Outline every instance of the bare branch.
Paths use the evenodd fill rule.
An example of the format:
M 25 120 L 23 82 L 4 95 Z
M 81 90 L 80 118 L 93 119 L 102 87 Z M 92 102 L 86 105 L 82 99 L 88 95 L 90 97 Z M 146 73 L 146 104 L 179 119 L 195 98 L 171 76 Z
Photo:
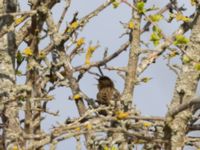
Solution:
M 185 103 L 178 106 L 178 108 L 176 108 L 170 111 L 169 114 L 169 115 L 173 117 L 179 113 L 187 109 L 192 109 L 190 110 L 197 111 L 195 110 L 200 109 L 200 97 L 195 97 L 197 98 L 193 98 L 193 99 L 188 101 Z

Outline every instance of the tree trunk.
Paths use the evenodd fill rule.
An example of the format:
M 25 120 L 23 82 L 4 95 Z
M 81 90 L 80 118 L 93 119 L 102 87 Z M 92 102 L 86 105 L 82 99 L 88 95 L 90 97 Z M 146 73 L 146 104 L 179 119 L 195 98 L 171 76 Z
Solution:
M 192 33 L 190 39 L 190 43 L 189 43 L 187 48 L 185 51 L 187 55 L 191 60 L 191 62 L 183 64 L 180 75 L 176 82 L 175 90 L 172 102 L 169 108 L 169 112 L 179 107 L 180 105 L 185 103 L 191 100 L 195 96 L 199 79 L 200 75 L 199 71 L 195 70 L 195 64 L 200 62 L 200 58 L 199 60 L 200 52 L 200 18 L 199 13 L 197 13 L 196 20 L 194 24 L 192 29 Z M 164 128 L 166 138 L 169 139 L 170 143 L 166 145 L 166 150 L 181 150 L 184 146 L 185 138 L 188 125 L 189 122 L 192 118 L 192 109 L 187 109 L 181 112 L 180 112 L 175 116 L 174 117 L 170 116 L 170 113 L 168 113 L 166 121 L 167 125 L 165 129 Z
M 12 148 L 17 146 L 22 148 L 23 142 L 20 135 L 21 130 L 18 118 L 18 112 L 16 99 L 14 98 L 15 84 L 15 54 L 16 50 L 15 39 L 15 35 L 13 23 L 13 17 L 9 15 L 6 15 L 0 18 L 0 27 L 1 29 L 6 28 L 13 29 L 13 31 L 7 32 L 9 33 L 3 35 L 0 40 L 0 78 L 1 82 L 0 87 L 0 92 L 1 106 L 0 111 L 4 113 L 2 117 L 2 121 L 4 125 L 4 131 L 3 135 L 2 140 L 4 144 L 4 149 L 12 149 Z M 3 1 L 5 0 L 0 0 L 0 13 L 5 13 L 16 12 L 17 1 L 15 0 L 10 1 L 12 0 Z

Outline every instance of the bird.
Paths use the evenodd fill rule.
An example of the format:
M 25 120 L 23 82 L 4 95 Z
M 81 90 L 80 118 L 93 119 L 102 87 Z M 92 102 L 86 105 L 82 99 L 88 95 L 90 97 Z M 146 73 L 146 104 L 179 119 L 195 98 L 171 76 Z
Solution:
M 116 89 L 114 84 L 112 80 L 107 76 L 101 76 L 98 80 L 98 86 L 97 84 L 98 90 L 98 92 L 96 98 L 97 96 L 97 101 L 99 105 L 112 106 L 116 107 L 117 100 L 118 102 L 120 98 L 120 94 L 118 90 Z
M 105 116 L 112 115 L 110 116 L 114 116 L 115 115 L 115 111 L 116 113 L 120 107 L 120 95 L 119 91 L 115 88 L 115 86 L 113 82 L 109 77 L 105 76 L 101 76 L 98 80 L 98 83 L 97 88 L 98 86 L 97 100 L 98 104 L 104 106 L 111 106 L 111 109 L 107 110 L 108 109 L 98 111 L 98 114 Z M 119 125 L 118 121 L 114 120 L 113 119 L 110 123 L 111 127 L 113 128 L 114 127 L 120 126 Z M 108 138 L 111 137 L 115 136 L 114 135 L 112 132 L 108 132 L 107 135 Z

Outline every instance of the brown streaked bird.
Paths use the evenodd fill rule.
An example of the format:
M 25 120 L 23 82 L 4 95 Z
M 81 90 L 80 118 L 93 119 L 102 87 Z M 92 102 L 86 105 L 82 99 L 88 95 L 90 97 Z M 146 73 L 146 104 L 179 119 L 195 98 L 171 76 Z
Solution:
M 113 82 L 110 78 L 106 76 L 103 76 L 98 79 L 98 88 L 99 92 L 97 94 L 97 102 L 102 105 L 107 105 L 105 106 L 114 105 L 116 108 L 116 103 L 120 98 L 120 94 L 117 89 L 116 90 Z

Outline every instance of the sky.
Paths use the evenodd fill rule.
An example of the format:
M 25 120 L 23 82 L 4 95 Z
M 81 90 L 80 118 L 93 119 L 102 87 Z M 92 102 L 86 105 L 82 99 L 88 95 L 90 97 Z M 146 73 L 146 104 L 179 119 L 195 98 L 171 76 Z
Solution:
M 176 75 L 166 65 L 167 61 L 161 56 L 156 62 L 156 64 L 151 65 L 142 75 L 142 77 L 152 77 L 152 80 L 145 84 L 141 84 L 136 87 L 134 95 L 134 103 L 143 115 L 152 116 L 165 116 L 167 110 L 167 106 L 169 105 L 172 98 L 176 79 Z M 108 48 L 108 53 L 110 54 L 118 49 L 123 43 L 127 41 L 127 36 L 119 38 L 125 31 L 119 21 L 128 22 L 131 16 L 131 9 L 124 4 L 121 4 L 119 8 L 115 9 L 111 6 L 105 10 L 99 15 L 91 20 L 84 28 L 78 37 L 84 37 L 88 44 L 91 40 L 94 44 L 99 41 L 101 46 L 94 54 L 93 60 L 97 60 L 101 59 L 105 48 Z M 64 122 L 67 117 L 78 117 L 77 109 L 73 101 L 68 100 L 68 97 L 71 96 L 71 90 L 64 88 L 57 88 L 54 92 L 50 93 L 55 96 L 56 100 L 48 103 L 48 108 L 55 112 L 58 110 L 60 111 L 60 116 L 56 117 L 44 115 L 47 119 L 43 122 L 42 126 L 45 131 L 49 131 L 52 127 L 52 124 L 56 125 Z M 103 0 L 72 0 L 72 4 L 68 12 L 64 22 L 61 27 L 61 30 L 64 30 L 67 22 L 71 19 L 73 14 L 77 11 L 79 12 L 78 18 L 81 18 L 93 10 L 104 2 Z M 96 86 L 97 82 L 93 75 L 86 74 L 81 81 L 80 84 L 81 89 L 91 97 L 95 99 L 96 98 L 97 88 Z M 105 74 L 113 79 L 117 89 L 122 93 L 124 81 L 114 72 L 103 71 Z M 178 28 L 178 24 L 174 22 L 169 24 L 163 21 L 158 24 L 162 28 L 166 35 L 170 36 L 171 33 Z M 57 150 L 67 150 L 65 149 L 75 150 L 75 139 L 71 138 L 71 139 L 63 142 L 57 146 Z M 128 52 L 123 52 L 121 56 L 108 64 L 109 65 L 125 66 L 127 64 Z M 56 22 L 60 16 L 65 5 L 63 0 L 54 7 L 52 12 Z M 146 7 L 154 5 L 157 7 L 163 7 L 168 1 L 149 0 Z M 84 63 L 84 55 L 75 58 L 73 62 L 74 66 Z M 21 10 L 29 10 L 27 4 L 27 0 L 19 0 L 21 5 Z M 149 41 L 150 33 L 142 35 L 142 40 Z M 40 43 L 40 48 L 44 48 L 48 43 L 48 39 Z M 180 5 L 190 6 L 189 0 L 181 1 Z M 194 8 L 190 7 L 191 8 L 184 13 L 188 14 L 192 14 Z M 25 49 L 25 44 L 20 45 L 20 49 Z M 173 63 L 180 63 L 179 59 L 175 59 Z M 197 96 L 200 92 L 200 86 L 198 89 Z M 96 68 L 91 70 L 98 72 Z M 23 82 L 20 78 L 19 83 Z

